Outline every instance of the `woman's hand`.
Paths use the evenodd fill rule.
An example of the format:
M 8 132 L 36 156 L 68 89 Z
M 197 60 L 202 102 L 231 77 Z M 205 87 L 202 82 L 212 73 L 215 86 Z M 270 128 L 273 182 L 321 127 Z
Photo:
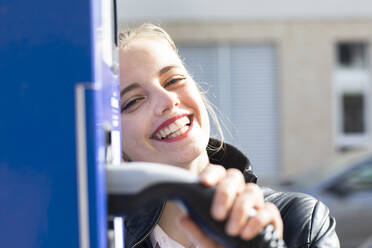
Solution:
M 212 203 L 211 214 L 215 219 L 221 221 L 227 219 L 226 232 L 232 236 L 239 236 L 245 240 L 249 240 L 253 238 L 268 224 L 272 224 L 281 238 L 283 231 L 283 224 L 279 211 L 274 204 L 264 201 L 263 194 L 259 187 L 255 184 L 251 183 L 246 184 L 242 173 L 236 169 L 231 169 L 225 170 L 223 166 L 210 164 L 200 173 L 201 182 L 208 186 L 216 186 L 216 192 Z M 206 248 L 213 247 L 223 247 L 205 234 L 188 216 L 184 216 L 181 220 L 181 224 L 186 231 L 190 234 L 192 239 L 202 247 Z

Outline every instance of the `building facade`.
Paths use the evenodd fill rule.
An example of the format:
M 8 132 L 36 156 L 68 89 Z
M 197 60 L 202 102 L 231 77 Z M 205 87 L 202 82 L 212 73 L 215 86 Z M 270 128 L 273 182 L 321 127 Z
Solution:
M 226 125 L 225 132 L 226 140 L 242 149 L 251 159 L 257 174 L 266 179 L 289 177 L 312 167 L 320 165 L 333 157 L 343 153 L 366 148 L 372 146 L 372 84 L 371 77 L 372 65 L 371 61 L 372 55 L 370 47 L 372 43 L 372 3 L 361 1 L 352 5 L 346 1 L 319 1 L 319 8 L 315 2 L 302 3 L 288 0 L 265 5 L 258 1 L 229 1 L 229 5 L 221 2 L 203 1 L 203 5 L 194 0 L 185 4 L 162 0 L 145 7 L 144 1 L 122 4 L 119 9 L 119 16 L 122 26 L 132 26 L 145 22 L 157 22 L 168 31 L 178 46 L 188 68 L 220 112 Z

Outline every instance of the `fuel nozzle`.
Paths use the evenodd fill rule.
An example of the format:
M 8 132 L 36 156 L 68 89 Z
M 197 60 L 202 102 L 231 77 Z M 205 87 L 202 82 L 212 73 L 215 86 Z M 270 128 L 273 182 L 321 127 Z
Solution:
M 218 242 L 226 247 L 233 248 L 274 248 L 278 247 L 282 248 L 286 247 L 284 242 L 276 233 L 272 225 L 266 226 L 257 236 L 250 240 L 244 240 L 238 237 L 229 236 L 225 231 L 226 221 L 217 221 L 210 215 L 210 211 L 213 197 L 215 192 L 215 187 L 209 187 L 201 184 L 198 175 L 184 169 L 173 166 L 153 163 L 135 162 L 130 162 L 123 165 L 111 165 L 106 167 L 108 199 L 108 211 L 110 215 L 119 216 L 128 215 L 136 211 L 140 207 L 155 201 L 173 200 L 180 204 L 187 211 L 189 216 L 211 237 Z M 253 209 L 251 214 L 255 214 Z

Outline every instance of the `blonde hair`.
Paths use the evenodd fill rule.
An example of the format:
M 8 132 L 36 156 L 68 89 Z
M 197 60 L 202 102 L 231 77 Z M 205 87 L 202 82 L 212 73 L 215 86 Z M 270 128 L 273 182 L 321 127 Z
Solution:
M 164 39 L 178 55 L 178 51 L 174 42 L 167 32 L 159 26 L 153 24 L 147 23 L 145 23 L 138 27 L 133 29 L 128 29 L 119 33 L 119 48 L 123 48 L 131 41 L 137 38 L 141 38 L 146 37 L 151 38 Z
M 125 47 L 132 41 L 139 38 L 150 38 L 161 39 L 165 41 L 180 58 L 178 50 L 175 43 L 166 31 L 162 28 L 160 26 L 149 23 L 145 23 L 133 29 L 128 29 L 119 33 L 119 49 Z M 202 90 L 199 84 L 197 84 L 200 93 L 207 110 L 217 129 L 221 143 L 216 147 L 209 143 L 207 149 L 212 152 L 217 152 L 222 149 L 223 149 L 224 145 L 224 137 L 220 122 L 214 109 L 212 105 L 206 96 L 205 91 Z M 182 63 L 184 62 L 180 59 Z

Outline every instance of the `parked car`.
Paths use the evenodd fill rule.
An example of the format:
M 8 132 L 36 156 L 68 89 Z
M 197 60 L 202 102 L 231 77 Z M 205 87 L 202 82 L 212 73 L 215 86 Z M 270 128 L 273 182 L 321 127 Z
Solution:
M 336 230 L 340 239 L 341 247 L 352 248 L 358 247 L 366 243 L 372 234 L 372 150 L 362 154 L 350 155 L 324 165 L 321 167 L 315 168 L 286 182 L 282 182 L 278 188 L 287 191 L 299 191 L 312 195 L 326 204 L 330 209 L 331 213 L 336 219 Z

